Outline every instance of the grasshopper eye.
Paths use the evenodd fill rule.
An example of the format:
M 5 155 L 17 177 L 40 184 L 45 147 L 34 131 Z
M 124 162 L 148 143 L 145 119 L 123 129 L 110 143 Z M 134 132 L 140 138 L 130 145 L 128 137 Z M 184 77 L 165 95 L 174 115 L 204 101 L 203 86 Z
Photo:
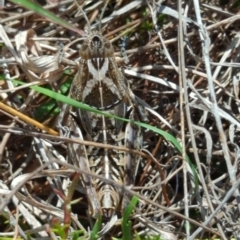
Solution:
M 88 59 L 89 57 L 88 44 L 84 43 L 82 45 L 79 53 L 82 58 L 84 59 Z
M 114 50 L 112 44 L 110 42 L 106 42 L 104 43 L 105 51 L 105 56 L 108 57 L 112 57 L 114 53 Z
M 86 51 L 88 47 L 88 46 L 85 42 L 83 45 L 82 43 L 81 49 L 82 51 Z
M 85 43 L 83 43 L 81 47 L 81 51 L 80 49 L 81 52 L 86 52 L 88 49 L 88 45 Z
M 112 45 L 108 42 L 106 43 L 105 44 L 105 48 L 108 48 L 108 50 L 111 46 Z

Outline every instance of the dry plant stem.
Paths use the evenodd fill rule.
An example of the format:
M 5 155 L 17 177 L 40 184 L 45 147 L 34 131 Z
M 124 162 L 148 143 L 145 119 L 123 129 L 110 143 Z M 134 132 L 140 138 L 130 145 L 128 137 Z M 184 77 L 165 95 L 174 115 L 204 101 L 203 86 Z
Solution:
M 51 211 L 53 212 L 55 211 L 59 213 L 54 215 L 56 216 L 63 219 L 64 214 L 63 210 L 60 209 L 56 207 L 54 207 L 50 205 L 46 206 L 46 205 L 40 202 L 33 198 L 32 197 L 30 194 L 27 194 L 27 197 L 23 195 L 19 192 L 16 192 L 16 195 L 20 201 L 23 201 L 31 205 L 40 209 L 44 209 L 46 211 L 48 210 L 50 213 Z M 37 174 L 33 177 L 37 178 L 39 175 L 39 177 L 47 175 L 45 176 L 52 175 L 50 174 L 46 174 L 46 172 L 45 170 L 45 174 Z M 55 176 L 51 176 L 54 177 L 57 175 L 56 174 L 60 174 L 59 173 L 55 173 L 55 175 Z M 53 163 L 54 162 L 50 163 L 53 164 Z M 13 190 L 15 190 L 14 188 Z
M 220 138 L 222 145 L 224 156 L 228 170 L 229 176 L 233 185 L 236 181 L 236 173 L 237 169 L 232 164 L 230 158 L 229 151 L 226 138 L 221 121 L 218 110 L 217 111 L 218 106 L 213 84 L 212 80 L 213 76 L 212 77 L 209 61 L 209 57 L 208 52 L 210 40 L 208 36 L 208 32 L 204 28 L 202 24 L 200 16 L 199 16 L 198 20 L 203 29 L 200 29 L 200 34 L 202 41 L 202 47 L 205 63 L 206 68 L 208 76 L 208 83 L 210 91 L 210 96 L 212 103 L 212 113 L 215 117 L 218 130 Z M 238 189 L 234 195 L 237 196 L 235 197 L 239 196 L 239 191 Z M 238 204 L 238 208 L 240 211 L 240 207 Z M 198 5 L 197 1 L 195 4 Z
M 41 85 L 46 84 L 46 82 L 40 81 L 35 81 L 33 82 L 24 84 L 23 86 L 16 87 L 13 89 L 0 90 L 0 94 L 3 93 L 5 93 L 17 91 L 23 89 L 28 88 L 32 86 L 36 86 L 37 84 L 37 86 Z
M 4 183 L 7 184 L 11 182 L 9 181 L 11 181 L 20 174 L 27 165 L 32 159 L 34 155 L 34 152 L 32 151 L 31 150 L 30 154 L 28 154 L 27 158 L 21 166 L 12 174 L 8 178 Z
M 141 20 L 137 19 L 138 20 L 135 20 L 126 24 L 126 25 L 120 27 L 111 31 L 105 35 L 103 36 L 107 38 L 113 35 L 114 34 L 115 34 L 123 30 L 124 29 L 125 29 L 134 25 L 139 26 L 141 24 Z M 115 40 L 119 39 L 119 37 L 117 37 L 117 39 L 114 38 L 113 40 L 112 38 L 110 42 L 113 43 Z
M 46 145 L 43 140 L 35 137 L 33 139 L 33 144 L 36 150 L 40 155 L 41 156 L 39 160 L 40 163 L 45 162 L 49 162 L 49 159 L 51 159 L 51 154 L 49 154 L 49 150 L 48 150 Z M 60 179 L 55 178 L 56 181 L 57 179 L 56 186 L 57 188 L 62 189 L 61 184 L 61 183 Z M 59 166 L 55 164 L 50 165 L 48 167 L 52 169 L 59 169 Z M 47 179 L 49 182 L 51 185 L 51 179 Z
M 0 25 L 0 37 L 3 41 L 6 46 L 7 46 L 9 50 L 12 54 L 15 60 L 15 62 L 16 60 L 19 64 L 20 60 L 17 53 L 14 48 L 5 31 L 5 30 L 1 24 Z
M 0 112 L 6 116 L 7 116 L 12 119 L 12 120 L 17 122 L 18 123 L 22 125 L 22 128 L 27 127 L 27 124 L 23 121 L 19 119 L 19 118 L 12 115 L 5 111 L 0 109 Z M 15 126 L 8 125 L 8 128 L 13 128 L 16 126 L 14 125 Z
M 233 24 L 236 21 L 240 19 L 240 16 L 238 15 L 233 15 L 235 16 L 223 20 L 206 27 L 206 30 L 211 30 L 215 28 L 222 26 L 220 25 L 225 25 L 225 24 L 229 23 Z M 140 51 L 146 51 L 150 49 L 157 48 L 163 45 L 160 43 L 156 43 L 154 44 L 147 44 L 146 46 L 133 49 L 130 50 L 126 50 L 126 54 L 138 53 Z M 177 38 L 174 38 L 166 40 L 163 43 L 166 45 L 171 44 L 175 42 L 177 42 Z M 192 36 L 196 35 L 196 32 L 194 31 L 192 32 L 187 34 L 186 37 L 192 37 Z M 116 53 L 116 56 L 120 56 L 121 55 L 120 51 L 119 53 Z M 211 64 L 215 64 L 214 63 L 211 63 Z M 219 63 L 215 63 L 216 64 L 218 64 Z
M 25 99 L 23 104 L 21 106 L 18 111 L 21 112 L 23 112 L 27 107 L 27 105 L 28 107 L 30 103 L 33 99 L 36 92 L 33 90 L 31 90 L 29 94 L 26 99 Z
M 163 195 L 168 206 L 171 206 L 171 202 L 170 201 L 167 193 L 166 184 L 162 184 L 162 189 Z M 161 143 L 162 143 L 162 137 L 159 137 L 159 139 L 154 150 L 153 151 L 152 155 L 155 157 L 156 153 L 159 148 Z M 162 167 L 157 165 L 158 170 L 159 170 L 162 183 L 163 183 L 166 178 L 165 177 L 164 171 L 163 171 Z
M 18 236 L 18 231 L 19 233 L 18 228 L 18 224 L 16 224 L 15 227 L 14 235 L 13 239 L 16 240 Z M 19 209 L 20 208 L 16 207 L 16 219 L 18 223 L 19 221 Z
M 6 133 L 8 134 L 5 134 L 1 142 L 0 147 L 0 166 L 1 166 L 3 154 L 5 147 L 11 135 L 9 134 L 11 133 Z M 14 87 L 10 77 L 10 75 L 7 64 L 3 64 L 5 77 L 7 81 L 7 84 L 10 89 L 13 89 Z M 0 97 L 5 100 L 9 97 L 7 96 L 9 95 L 2 93 Z M 15 96 L 14 98 L 15 102 L 19 102 L 17 98 Z M 13 126 L 12 127 L 15 125 L 15 121 L 9 126 Z M 4 57 L 3 60 L 5 59 Z
M 124 36 L 126 36 L 127 33 L 134 31 L 134 29 L 135 29 L 141 24 L 145 22 L 149 17 L 150 16 L 145 16 L 144 18 L 140 19 L 138 19 L 118 28 L 112 31 L 105 35 L 105 37 L 107 37 L 111 36 L 116 33 L 124 29 L 126 29 L 126 30 L 119 34 L 114 38 L 109 41 L 112 43 Z M 116 57 L 117 56 L 121 55 L 121 53 L 115 53 Z
M 9 218 L 13 224 L 13 226 L 18 226 L 18 231 L 21 236 L 27 238 L 26 234 L 24 232 L 21 227 L 20 227 L 18 223 L 19 223 L 15 218 L 15 216 L 13 216 L 11 211 L 10 211 L 8 207 L 5 207 L 4 212 L 5 210 L 5 215 L 6 213 L 9 217 Z M 11 237 L 15 235 L 15 230 L 14 232 L 10 232 L 6 233 L 1 232 L 1 235 L 0 236 L 4 237 L 8 236 L 10 237 L 11 235 Z M 1 200 L 2 202 L 2 199 Z
M 25 183 L 21 183 L 16 187 L 15 188 L 10 194 L 8 194 L 4 200 L 4 201 L 1 202 L 0 208 L 0 212 L 3 211 L 3 210 L 13 197 L 22 186 Z M 49 163 L 46 163 L 44 164 L 38 168 L 33 172 L 29 175 L 28 179 L 26 179 L 26 181 L 29 180 L 36 174 L 40 171 L 44 169 L 44 168 L 48 166 Z
M 57 136 L 59 135 L 59 133 L 52 129 L 47 127 L 33 119 L 12 108 L 1 102 L 0 103 L 0 108 L 8 112 L 13 115 L 18 117 L 22 120 L 40 129 L 49 133 L 50 134 Z
M 192 199 L 188 199 L 188 189 L 187 184 L 188 186 L 187 173 L 187 162 L 185 161 L 186 157 L 185 130 L 185 123 L 184 104 L 188 105 L 186 104 L 188 103 L 187 88 L 186 80 L 185 65 L 184 46 L 183 35 L 183 29 L 184 31 L 182 16 L 182 1 L 178 0 L 179 25 L 178 28 L 178 56 L 179 70 L 178 72 L 179 76 L 179 80 L 180 94 L 179 92 L 180 108 L 181 135 L 182 151 L 183 167 L 184 187 L 184 212 L 186 217 L 189 217 L 189 210 L 188 205 L 190 200 Z M 189 108 L 186 108 L 186 112 L 188 124 L 189 129 L 191 127 L 189 124 L 191 121 Z M 188 238 L 190 234 L 190 228 L 189 223 L 190 222 L 186 221 L 186 236 L 188 240 Z
M 144 158 L 148 158 L 152 156 L 148 154 L 146 154 L 140 151 L 127 148 L 123 147 L 116 146 L 114 145 L 104 144 L 96 142 L 81 140 L 72 139 L 67 137 L 62 137 L 54 135 L 50 135 L 42 133 L 32 132 L 34 131 L 29 131 L 25 129 L 15 128 L 17 127 L 12 128 L 13 130 L 10 129 L 9 126 L 0 125 L 0 133 L 1 131 L 13 133 L 21 135 L 31 136 L 39 138 L 40 137 L 45 139 L 54 140 L 58 142 L 58 144 L 60 140 L 62 142 L 75 143 L 82 144 L 88 146 L 92 146 L 100 148 L 112 149 L 120 151 L 123 151 L 142 156 Z M 159 164 L 157 160 L 152 157 L 151 160 L 158 164 Z
M 154 82 L 170 87 L 175 90 L 179 92 L 179 86 L 173 83 L 169 82 L 166 81 L 160 78 L 155 77 L 145 74 L 136 73 L 135 71 L 129 70 L 125 70 L 124 72 L 130 75 L 141 78 L 147 79 Z M 212 104 L 210 101 L 205 98 L 201 97 L 201 95 L 196 91 L 195 91 L 193 87 L 192 90 L 195 93 L 190 93 L 189 96 L 190 97 L 194 100 L 196 99 L 196 95 L 204 104 L 204 106 L 200 105 L 192 104 L 190 102 L 190 106 L 206 111 L 210 111 Z M 238 120 L 233 117 L 232 116 L 232 115 L 222 109 L 218 107 L 218 111 L 221 117 L 222 117 L 226 119 L 232 123 L 235 124 L 239 127 L 240 127 L 240 124 Z M 161 119 L 164 123 L 172 129 L 168 123 L 163 120 L 165 119 Z M 191 87 L 192 85 L 190 81 L 189 81 L 188 85 Z
M 199 3 L 197 0 L 194 0 L 194 4 L 197 21 L 199 25 L 199 33 L 201 40 L 202 45 L 202 49 L 205 65 L 208 78 L 208 83 L 210 90 L 210 95 L 212 102 L 212 114 L 214 115 L 219 133 L 222 144 L 222 145 L 224 152 L 225 161 L 227 162 L 228 170 L 232 170 L 232 166 L 230 160 L 230 158 L 227 146 L 226 137 L 224 133 L 219 114 L 217 109 L 218 109 L 215 93 L 213 84 L 212 80 L 212 76 L 210 67 L 209 52 L 209 46 L 210 40 L 208 36 L 207 30 L 203 26 L 200 12 Z M 227 239 L 219 223 L 217 225 L 223 239 Z M 210 194 L 207 194 L 208 200 L 209 205 L 212 212 L 213 212 L 213 206 L 211 205 L 211 201 L 209 195 Z M 189 239 L 194 239 L 199 228 L 196 232 L 191 235 Z M 234 184 L 236 180 L 235 175 L 231 176 L 230 174 L 231 181 L 232 179 Z M 201 167 L 199 167 L 200 171 Z
M 11 135 L 10 133 L 6 133 L 6 135 L 5 133 L 0 144 L 0 165 L 1 165 L 3 154 L 3 153 L 5 149 L 5 147 L 9 139 L 9 138 Z M 10 127 L 12 127 L 16 124 L 14 123 L 15 122 L 11 123 Z
M 212 219 L 216 216 L 217 216 L 218 211 L 223 207 L 232 196 L 238 187 L 239 187 L 240 183 L 240 179 L 238 179 L 232 186 L 230 190 L 228 192 L 224 198 L 220 203 L 218 206 L 206 220 L 203 224 L 204 226 L 205 224 L 205 226 L 210 224 Z M 192 234 L 190 239 L 192 240 L 196 239 L 195 238 L 202 230 L 203 229 L 199 228 Z M 223 237 L 222 234 L 221 237 Z M 225 239 L 227 239 L 226 237 Z M 224 236 L 225 238 L 225 235 Z
M 147 1 L 149 8 L 150 8 L 153 21 L 156 31 L 160 34 L 159 35 L 160 40 L 162 39 L 160 33 L 159 29 L 158 29 L 156 17 L 157 12 L 156 11 L 156 7 L 154 3 L 152 8 L 149 1 Z M 171 203 L 170 202 L 166 192 L 166 187 L 167 186 L 163 185 L 163 195 L 165 199 L 165 200 L 167 203 L 169 207 Z M 163 181 L 164 179 L 164 175 L 162 170 L 160 166 L 159 168 L 160 175 L 162 179 Z M 170 58 L 170 55 L 169 56 Z M 171 63 L 171 60 L 170 61 Z M 146 169 L 147 171 L 147 168 Z
M 35 13 L 36 12 L 30 11 L 22 14 L 11 16 L 13 17 L 5 18 L 4 20 L 0 21 L 0 24 L 2 24 L 8 21 L 10 21 L 21 18 L 28 16 L 29 16 Z M 78 29 L 66 22 L 64 22 L 63 25 L 64 27 L 69 29 L 73 31 L 78 33 L 79 35 L 83 35 L 85 34 L 82 30 Z M 54 4 L 54 7 L 58 7 L 64 3 L 62 2 L 63 3 L 51 4 L 49 8 L 49 6 L 42 7 L 47 10 L 52 8 Z M 73 1 L 69 1 L 70 4 Z M 21 2 L 18 3 L 21 5 Z M 67 0 L 65 3 L 65 5 L 67 1 L 68 2 Z
M 135 8 L 135 10 L 145 5 L 145 1 L 133 0 L 134 1 L 129 1 L 129 3 L 116 11 L 113 12 L 111 16 L 106 18 L 101 21 L 102 25 L 105 24 L 110 21 L 114 19 L 116 19 L 120 16 L 125 15 L 130 12 L 134 10 Z M 140 3 L 141 1 L 141 5 Z
M 205 138 L 207 143 L 206 160 L 207 166 L 210 170 L 211 163 L 212 153 L 212 151 L 213 144 L 210 133 L 205 129 L 207 128 L 200 127 L 196 125 L 192 124 L 193 129 L 194 129 L 201 132 L 205 134 Z M 197 148 L 192 148 L 195 150 L 193 151 L 197 156 L 197 158 L 196 158 L 199 162 L 199 159 L 200 161 L 198 153 Z M 200 173 L 200 177 L 202 180 L 200 181 L 204 183 L 205 186 L 205 182 L 202 175 L 203 175 L 201 169 L 200 171 L 199 169 Z M 210 171 L 211 170 L 207 171 L 207 174 L 210 175 Z M 196 145 L 196 141 L 195 141 L 195 145 Z M 195 137 L 194 139 L 195 140 Z M 205 189 L 204 190 L 205 192 Z M 209 202 L 209 199 L 208 200 Z
M 27 235 L 36 234 L 37 234 L 41 231 L 45 231 L 49 233 L 51 237 L 51 239 L 57 240 L 57 239 L 56 235 L 52 232 L 52 230 L 49 225 L 50 224 L 45 224 L 39 227 L 35 227 L 34 229 L 28 230 L 26 232 Z
M 64 218 L 64 214 L 63 210 L 59 209 L 59 207 L 55 207 L 47 204 L 44 202 L 40 202 L 33 198 L 32 197 L 29 193 L 27 196 L 27 197 L 23 195 L 19 192 L 17 192 L 16 195 L 20 201 L 22 201 L 28 204 L 37 208 L 41 209 L 50 214 L 52 214 L 60 219 L 62 219 Z M 59 177 L 61 177 L 65 175 L 67 176 L 71 173 L 75 173 L 77 172 L 67 170 L 67 173 L 65 170 L 65 173 L 62 171 L 59 172 L 59 170 L 43 170 L 45 171 L 41 171 L 41 173 L 37 174 L 35 174 L 33 178 L 36 178 L 46 176 L 49 178 L 51 177 L 54 178 L 59 175 Z M 75 223 L 78 227 L 78 229 L 82 230 L 85 233 L 83 234 L 87 234 L 87 233 L 84 229 L 84 228 L 79 222 L 76 216 L 72 215 L 71 216 L 71 221 Z M 28 178 L 30 174 L 24 174 L 27 175 L 25 179 L 23 184 L 27 181 L 26 178 Z M 56 162 L 52 161 L 51 164 L 53 164 Z M 36 231 L 36 230 L 37 229 L 33 230 Z M 31 231 L 32 230 L 28 231 L 31 232 Z
M 119 34 L 118 35 L 118 36 L 114 38 L 109 42 L 113 42 L 112 43 L 116 41 L 122 37 L 126 36 L 128 32 L 130 32 L 134 31 L 134 29 L 138 27 L 141 23 L 141 21 L 138 22 L 138 23 L 134 25 L 130 28 L 127 29 L 123 32 Z
M 233 16 L 235 14 L 231 14 L 230 12 L 225 11 L 220 8 L 216 7 L 206 4 L 202 3 L 201 6 L 205 7 L 214 11 L 215 12 L 222 13 L 220 14 L 225 15 L 229 17 Z
M 211 112 L 212 104 L 210 101 L 205 98 L 204 98 L 196 91 L 192 85 L 191 81 L 188 81 L 188 84 L 189 86 L 192 90 L 202 102 L 204 104 L 200 104 L 197 106 L 194 104 L 190 103 L 190 106 L 194 106 L 192 107 L 197 108 L 206 111 Z M 218 111 L 221 117 L 224 118 L 237 126 L 240 127 L 240 124 L 238 120 L 231 116 L 233 115 L 229 114 L 225 111 L 220 108 L 218 108 Z
M 194 153 L 194 151 L 198 152 L 200 154 L 205 154 L 203 155 L 207 154 L 207 150 L 198 148 L 192 149 L 194 148 L 189 148 L 189 150 L 188 148 L 189 152 Z M 214 156 L 223 156 L 223 151 L 221 150 L 217 151 L 213 151 L 211 154 Z M 234 152 L 230 152 L 230 154 L 234 157 L 236 157 L 236 154 Z
M 158 35 L 161 45 L 163 48 L 165 54 L 171 65 L 172 65 L 176 72 L 178 72 L 177 68 L 169 53 L 169 52 L 164 43 L 162 36 L 160 32 L 160 30 L 157 25 L 157 21 L 156 17 L 157 11 L 155 4 L 153 4 L 153 8 L 150 4 L 150 1 L 149 0 L 147 1 L 148 5 L 148 6 L 151 12 L 152 18 L 153 23 L 156 31 Z M 156 0 L 151 1 L 154 3 L 155 1 Z
M 137 68 L 133 68 L 130 70 L 137 72 L 145 71 L 150 70 L 169 70 L 174 69 L 172 66 L 168 65 L 153 65 L 155 66 L 150 65 L 150 66 L 139 67 Z M 238 99 L 232 94 L 225 89 L 225 86 L 224 86 L 217 80 L 213 78 L 213 82 L 223 90 L 224 92 L 225 93 L 239 103 L 240 103 L 240 100 Z M 191 73 L 195 75 L 203 77 L 204 79 L 207 78 L 207 75 L 203 72 L 198 71 L 193 69 L 187 68 L 185 68 L 185 70 L 187 73 Z M 177 91 L 178 91 L 178 89 L 176 85 L 171 85 L 171 82 L 168 86 Z M 129 71 L 127 71 L 127 73 L 132 73 Z M 139 75 L 140 78 L 143 75 Z M 158 83 L 161 84 L 161 82 Z M 191 98 L 191 93 L 190 96 Z M 142 78 L 144 78 L 143 76 Z M 164 83 L 163 85 L 165 85 Z

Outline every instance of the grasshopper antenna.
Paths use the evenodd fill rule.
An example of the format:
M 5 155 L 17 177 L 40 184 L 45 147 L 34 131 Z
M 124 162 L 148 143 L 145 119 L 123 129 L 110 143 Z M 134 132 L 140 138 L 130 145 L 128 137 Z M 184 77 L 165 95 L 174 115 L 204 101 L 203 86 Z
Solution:
M 106 1 L 103 8 L 100 16 L 99 27 L 99 33 L 101 31 L 102 27 L 101 22 L 105 11 L 108 4 L 110 0 L 106 0 Z
M 91 25 L 87 16 L 85 12 L 82 7 L 83 6 L 80 6 L 78 2 L 76 1 L 78 0 L 75 0 L 77 6 L 79 7 L 80 11 L 81 12 L 83 16 L 86 21 L 89 33 L 90 31 L 91 33 Z

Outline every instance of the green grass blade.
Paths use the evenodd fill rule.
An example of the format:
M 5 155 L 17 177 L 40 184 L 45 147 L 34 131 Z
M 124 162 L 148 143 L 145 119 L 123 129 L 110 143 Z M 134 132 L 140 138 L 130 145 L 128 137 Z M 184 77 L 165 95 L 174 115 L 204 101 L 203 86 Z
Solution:
M 37 86 L 31 86 L 30 88 L 34 90 L 50 97 L 58 101 L 65 103 L 74 107 L 93 112 L 110 118 L 114 118 L 122 121 L 129 122 L 130 122 L 130 120 L 129 119 L 121 118 L 117 116 L 109 114 L 103 112 L 93 108 L 87 105 L 70 98 L 61 94 L 48 89 Z M 140 122 L 136 121 L 131 121 L 132 122 L 137 125 L 147 129 L 151 130 L 156 133 L 157 133 L 162 136 L 168 141 L 172 143 L 181 153 L 182 149 L 177 139 L 170 134 L 158 128 L 145 123 Z M 190 160 L 188 156 L 186 156 L 186 160 L 188 163 L 193 173 L 195 182 L 195 187 L 197 190 L 198 186 L 198 179 L 196 170 L 193 164 Z M 25 83 L 18 81 L 15 80 L 13 81 L 22 85 Z

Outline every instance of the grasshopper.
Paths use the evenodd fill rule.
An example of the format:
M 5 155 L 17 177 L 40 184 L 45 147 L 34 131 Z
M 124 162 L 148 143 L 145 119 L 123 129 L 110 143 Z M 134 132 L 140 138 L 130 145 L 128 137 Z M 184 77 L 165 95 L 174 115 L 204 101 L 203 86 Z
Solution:
M 114 55 L 114 49 L 110 41 L 105 38 L 100 31 L 91 31 L 89 22 L 86 16 L 89 32 L 84 39 L 79 52 L 80 58 L 78 69 L 70 89 L 70 97 L 78 101 L 86 104 L 105 113 L 111 114 L 123 118 L 129 118 L 133 120 L 141 120 L 144 114 L 142 106 L 140 106 L 131 90 L 125 77 L 118 67 Z M 141 149 L 142 141 L 141 129 L 132 123 L 124 124 L 124 122 L 119 120 L 83 110 L 65 106 L 65 110 L 61 114 L 61 118 L 66 120 L 65 122 L 71 138 L 91 141 L 118 146 L 124 146 L 131 149 Z M 124 186 L 130 186 L 134 184 L 140 158 L 129 153 L 119 151 L 112 149 L 99 148 L 70 143 L 72 144 L 68 144 L 69 158 L 80 168 L 93 173 L 97 174 Z M 81 182 L 86 190 L 89 206 L 90 215 L 95 218 L 101 213 L 105 218 L 110 218 L 118 212 L 124 209 L 128 201 L 128 196 L 121 191 L 118 187 L 98 179 L 94 179 L 83 173 L 81 177 Z

